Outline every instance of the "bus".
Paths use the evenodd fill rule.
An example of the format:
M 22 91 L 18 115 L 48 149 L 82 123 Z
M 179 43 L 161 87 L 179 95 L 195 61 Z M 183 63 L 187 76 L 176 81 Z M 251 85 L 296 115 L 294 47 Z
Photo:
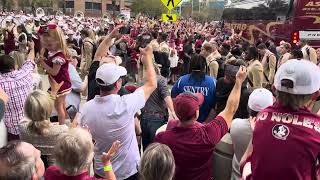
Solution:
M 252 44 L 254 44 L 257 39 L 271 39 L 278 43 L 283 40 L 292 44 L 293 48 L 299 40 L 302 39 L 308 40 L 310 45 L 316 48 L 320 48 L 320 0 L 290 0 L 289 4 L 289 8 L 285 17 L 283 20 L 278 19 L 270 20 L 225 20 L 225 27 L 229 29 L 234 29 L 238 33 L 242 31 L 242 39 Z

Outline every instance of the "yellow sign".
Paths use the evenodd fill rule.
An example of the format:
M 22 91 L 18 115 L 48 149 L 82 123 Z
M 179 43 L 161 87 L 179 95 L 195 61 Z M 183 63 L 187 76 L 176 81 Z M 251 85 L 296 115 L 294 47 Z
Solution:
M 162 14 L 162 21 L 165 22 L 176 22 L 177 20 L 177 15 L 175 14 Z
M 166 7 L 169 11 L 170 11 L 179 5 L 182 1 L 183 0 L 161 0 L 161 1 Z

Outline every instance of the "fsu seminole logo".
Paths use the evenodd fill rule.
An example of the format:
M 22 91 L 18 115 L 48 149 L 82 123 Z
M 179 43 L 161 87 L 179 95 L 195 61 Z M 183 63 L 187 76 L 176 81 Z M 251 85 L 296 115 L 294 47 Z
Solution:
M 290 132 L 289 128 L 286 126 L 282 124 L 279 124 L 275 125 L 272 129 L 272 135 L 276 138 L 282 140 L 286 140 L 286 139 L 288 136 Z

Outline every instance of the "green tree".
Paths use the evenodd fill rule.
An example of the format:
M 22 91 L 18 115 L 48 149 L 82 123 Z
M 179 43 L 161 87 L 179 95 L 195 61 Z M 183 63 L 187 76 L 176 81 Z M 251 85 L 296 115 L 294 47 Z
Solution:
M 133 0 L 133 1 L 130 7 L 132 11 L 132 12 L 136 14 L 141 13 L 145 14 L 149 16 L 156 17 L 154 16 L 160 17 L 162 13 L 166 13 L 168 11 L 165 6 L 164 6 L 160 0 Z
M 229 8 L 224 10 L 223 15 L 223 19 L 228 20 L 276 20 L 277 15 L 280 13 L 286 13 L 288 10 L 288 4 L 283 0 L 272 0 L 268 1 L 267 5 L 261 4 L 259 6 L 251 8 L 252 9 L 247 9 Z
M 287 13 L 287 12 L 289 8 L 289 6 L 287 2 L 283 0 L 272 0 L 268 2 L 268 5 L 270 9 L 273 13 L 278 14 L 280 12 L 282 12 Z
M 2 6 L 3 9 L 12 10 L 13 2 L 10 0 L 1 0 L 0 2 Z
M 269 7 L 262 4 L 257 7 L 254 7 L 250 9 L 228 8 L 223 11 L 223 19 L 228 20 L 275 20 L 277 11 L 275 11 Z
M 268 1 L 268 3 L 267 3 L 269 7 L 270 8 L 276 10 L 278 9 L 279 10 L 287 9 L 288 7 L 288 3 L 286 1 L 282 0 L 270 0 L 272 1 Z
M 187 18 L 191 17 L 192 13 L 192 7 L 191 3 L 186 4 L 185 6 L 183 6 L 181 14 L 182 16 Z
M 51 0 L 31 0 L 30 4 L 32 5 L 30 6 L 39 7 L 52 7 L 53 3 L 53 1 Z
M 22 9 L 26 9 L 25 8 L 30 6 L 30 1 L 28 0 L 20 0 L 18 3 L 20 8 Z

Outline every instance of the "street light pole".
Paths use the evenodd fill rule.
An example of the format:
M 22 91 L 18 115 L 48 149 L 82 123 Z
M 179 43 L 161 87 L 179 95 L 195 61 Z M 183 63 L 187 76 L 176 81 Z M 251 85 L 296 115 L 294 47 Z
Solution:
M 182 1 L 179 8 L 179 16 L 181 16 L 182 11 L 182 7 L 183 1 Z
M 192 0 L 192 10 L 191 15 L 193 15 L 193 10 L 194 6 L 193 2 L 195 1 Z

